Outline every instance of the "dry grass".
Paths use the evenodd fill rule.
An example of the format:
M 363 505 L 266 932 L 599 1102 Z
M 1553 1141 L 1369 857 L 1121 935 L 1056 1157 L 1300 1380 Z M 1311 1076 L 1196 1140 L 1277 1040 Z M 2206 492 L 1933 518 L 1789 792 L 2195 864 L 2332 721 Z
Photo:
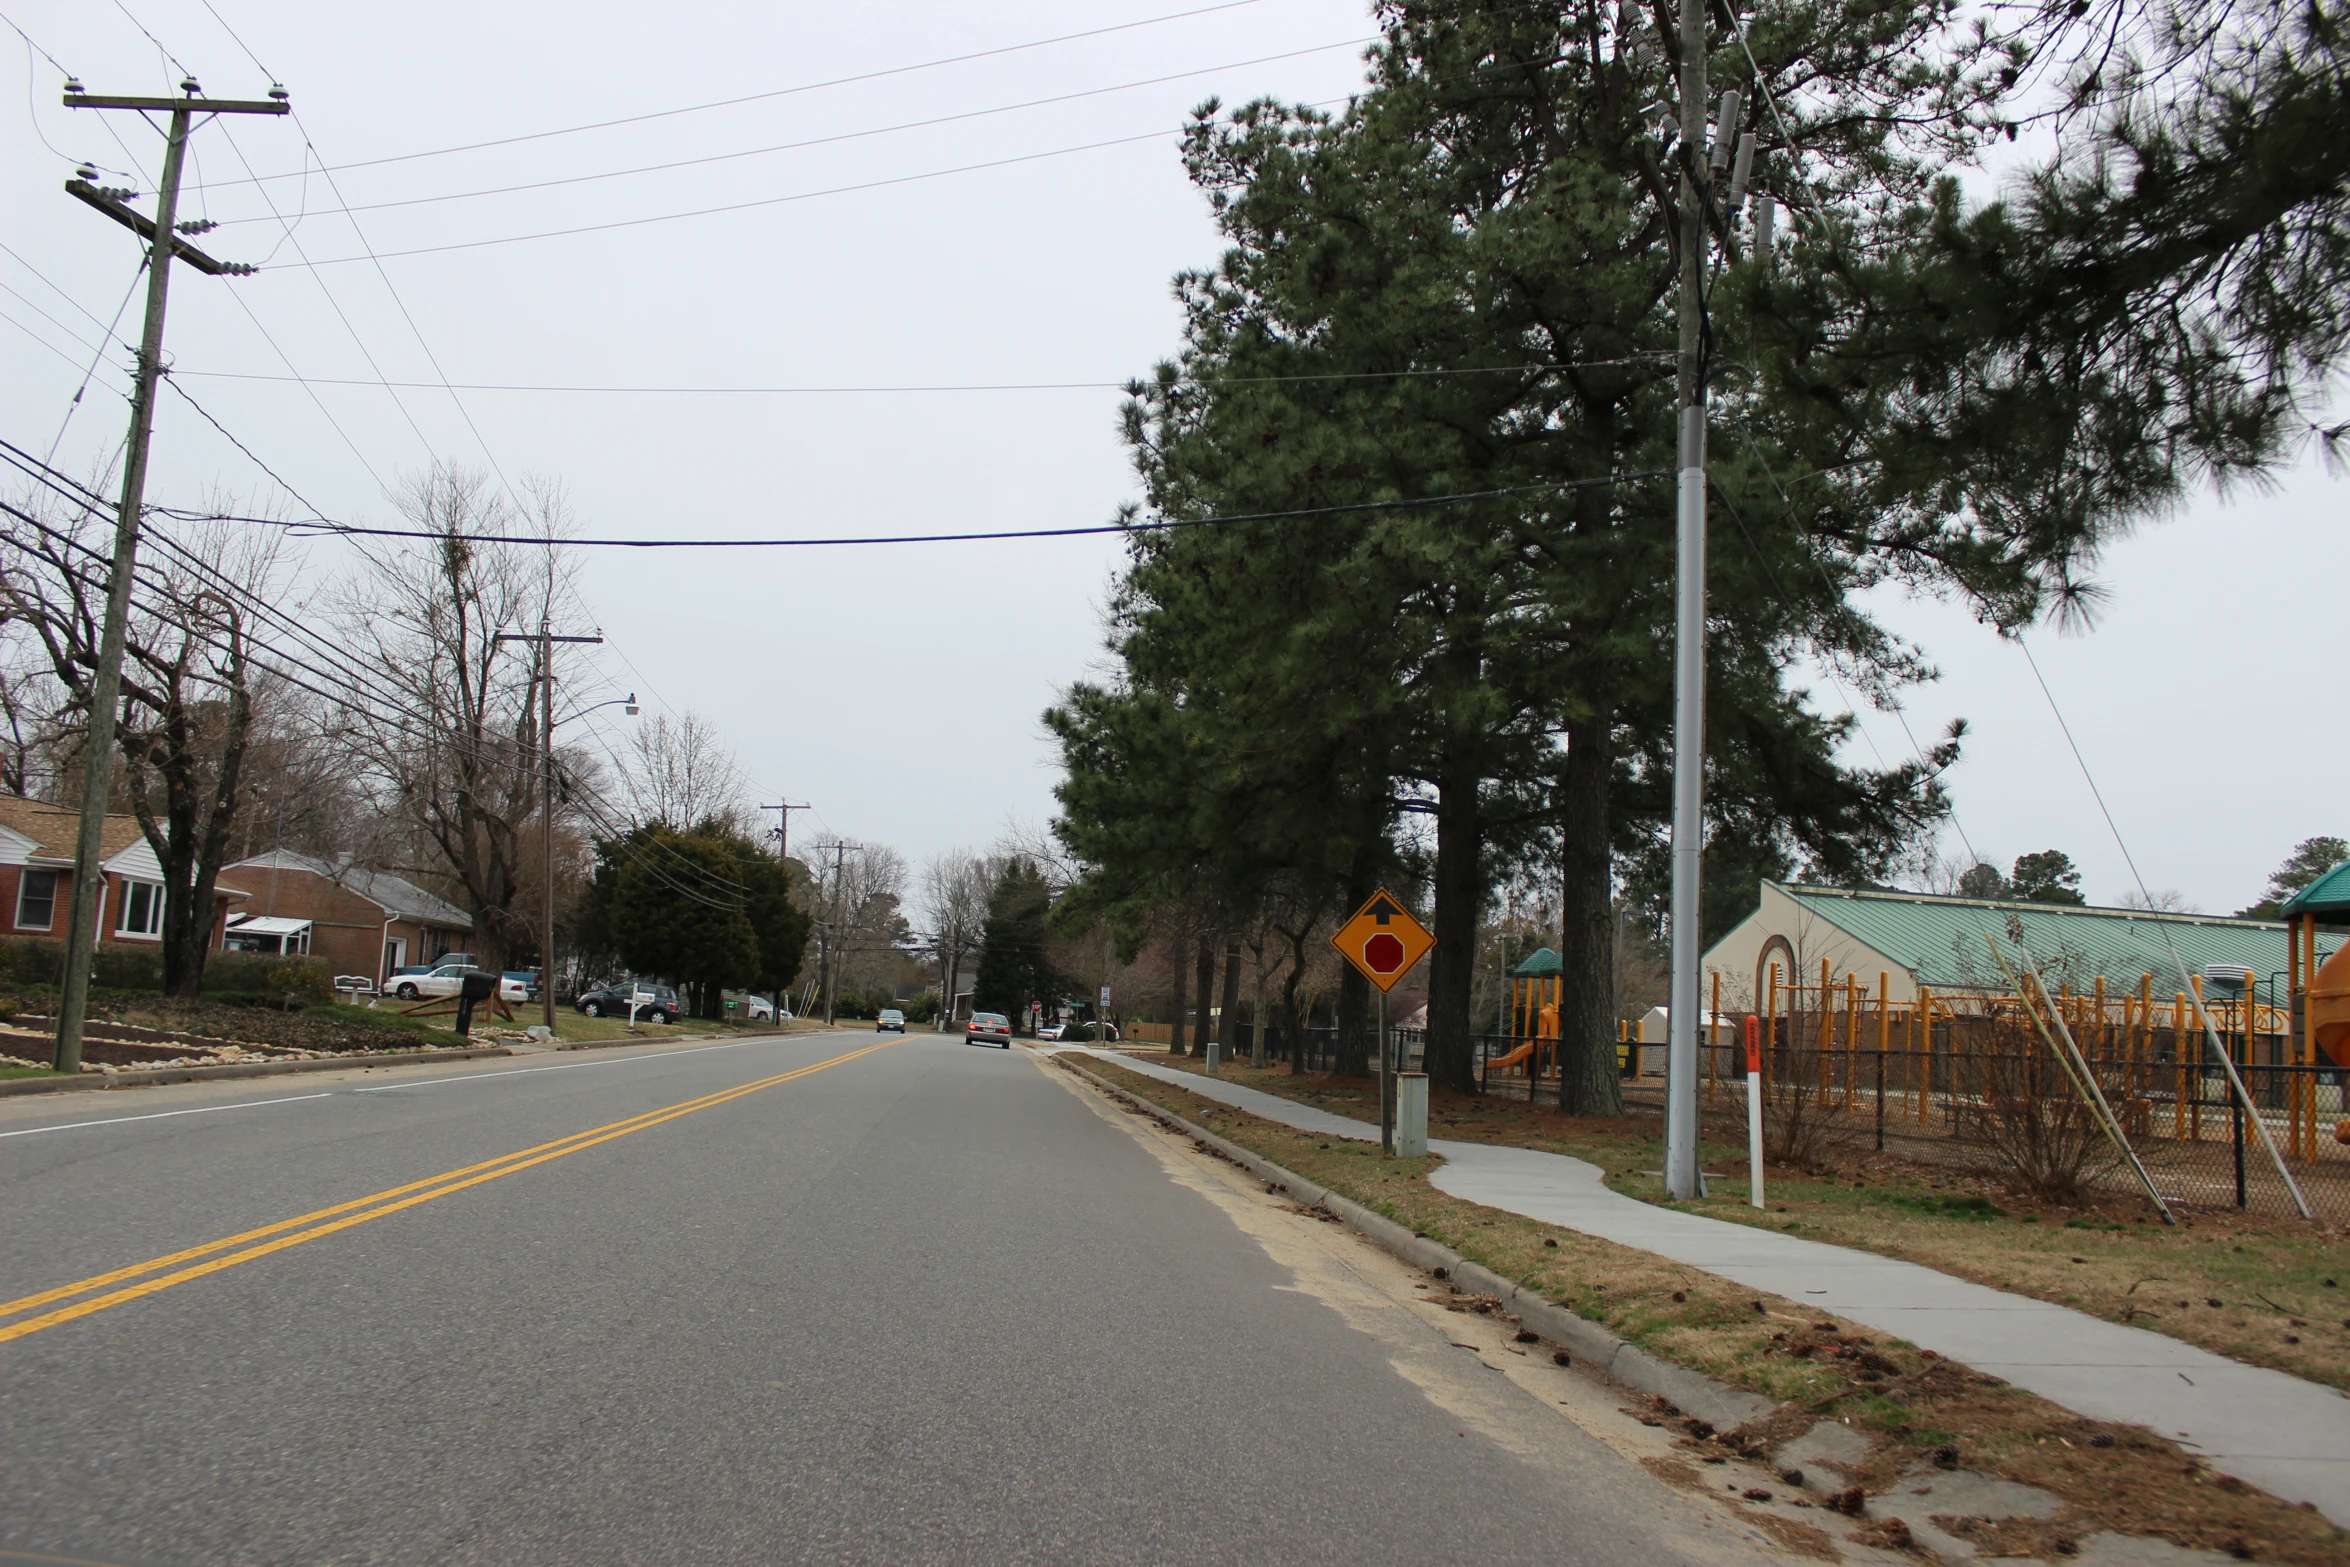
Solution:
M 1087 1061 L 1085 1069 L 1445 1245 L 1650 1351 L 1787 1406 L 1769 1420 L 1727 1434 L 1683 1423 L 1698 1442 L 1759 1458 L 1822 1418 L 1839 1419 L 1874 1439 L 1874 1455 L 1848 1478 L 1866 1490 L 1884 1491 L 1902 1474 L 1940 1460 L 2050 1490 L 2066 1501 L 2068 1510 L 2025 1546 L 2051 1552 L 2102 1528 L 2163 1538 L 2185 1547 L 2242 1552 L 2259 1561 L 2314 1565 L 2350 1561 L 2350 1536 L 2315 1514 L 2216 1474 L 2171 1443 L 2133 1428 L 2108 1428 L 1964 1367 L 1786 1300 L 1748 1290 L 1662 1257 L 1447 1196 L 1425 1179 L 1433 1160 L 1382 1161 L 1372 1145 L 1305 1134 L 1108 1063 Z M 1315 1103 L 1355 1112 L 1343 1081 L 1320 1088 Z M 1472 1123 L 1491 1132 L 1510 1117 L 1479 1108 Z M 1441 1135 L 1460 1136 L 1466 1128 L 1448 1120 Z M 1547 1116 L 1554 1128 L 1580 1124 Z
M 1996 1176 L 1851 1150 L 1816 1168 L 1767 1170 L 1767 1212 L 1748 1204 L 1744 1146 L 1707 1137 L 1700 1166 L 1729 1177 L 1712 1184 L 1712 1198 L 1689 1206 L 1723 1220 L 1782 1230 L 1919 1263 L 1966 1279 L 2163 1333 L 2226 1356 L 2350 1391 L 2350 1237 L 2336 1227 L 2202 1210 L 2183 1210 L 2179 1228 L 2165 1228 L 2144 1201 L 2107 1197 L 2073 1208 L 2034 1201 Z M 1520 1100 L 1432 1093 L 1430 1135 L 1571 1154 L 1602 1166 L 1612 1188 L 1649 1201 L 1665 1200 L 1660 1180 L 1661 1132 L 1653 1115 L 1609 1120 L 1565 1117 Z M 1377 1119 L 1376 1084 L 1366 1080 L 1240 1068 L 1220 1074 L 1233 1081 L 1344 1114 Z M 1153 1063 L 1191 1070 L 1197 1063 L 1151 1055 Z

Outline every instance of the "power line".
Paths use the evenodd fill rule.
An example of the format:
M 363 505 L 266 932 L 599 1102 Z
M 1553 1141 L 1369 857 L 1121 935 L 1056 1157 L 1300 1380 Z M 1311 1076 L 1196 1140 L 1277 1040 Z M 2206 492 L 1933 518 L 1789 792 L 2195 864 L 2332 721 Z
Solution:
M 524 182 L 498 187 L 364 203 L 350 211 L 371 212 L 511 195 L 660 172 L 666 172 L 836 144 L 912 130 L 930 128 L 1119 93 L 1359 46 L 1376 40 L 1368 37 L 1355 38 L 1102 87 L 1090 88 L 986 108 L 776 144 L 584 174 Z M 253 180 L 233 180 L 189 187 L 198 190 L 258 183 Z M 224 220 L 222 226 L 267 220 L 250 217 Z
M 346 171 L 484 150 L 737 106 L 1037 49 L 1064 43 L 1124 32 L 1251 6 L 1260 0 L 1224 0 L 1217 4 L 1020 43 L 714 101 L 620 117 L 602 121 L 336 165 L 320 165 L 320 172 Z M 254 176 L 255 181 L 293 179 L 308 170 L 268 176 Z M 260 62 L 239 39 L 239 44 L 259 68 Z
M 1666 475 L 1670 470 L 1644 470 L 1591 479 L 1569 480 L 1437 496 L 1205 517 L 1122 522 L 1069 528 L 1001 530 L 915 535 L 745 539 L 733 538 L 581 538 L 562 541 L 573 546 L 642 549 L 815 547 L 988 541 L 1162 532 L 1194 527 L 1288 520 L 1320 516 L 1424 509 L 1512 497 L 1613 486 Z M 301 536 L 436 538 L 445 536 L 431 530 L 362 527 L 357 525 L 290 522 L 281 519 L 157 508 L 167 515 L 191 521 L 222 520 L 285 527 Z M 482 543 L 544 545 L 547 539 L 525 535 L 474 534 L 466 536 Z
M 1137 377 L 1120 381 L 734 386 L 513 383 L 453 383 L 454 390 L 472 392 L 590 395 L 888 395 L 1126 390 L 1150 384 Z M 1659 353 L 1565 363 L 1459 367 L 1413 368 L 1379 371 L 1216 377 L 1219 385 L 1331 383 L 1487 375 L 1547 375 L 1580 370 L 1669 364 L 1670 352 Z M 383 382 L 353 378 L 316 377 L 180 368 L 174 374 L 212 379 L 359 387 L 383 385 L 405 389 L 433 389 L 440 383 L 407 381 Z
M 345 265 L 360 261 L 375 262 L 507 245 L 545 239 L 576 236 L 771 207 L 824 197 L 903 185 L 1156 140 L 1182 130 L 1176 127 L 946 168 L 784 195 L 558 229 L 417 247 L 302 262 L 309 267 Z
M 304 664 L 306 655 L 293 655 L 248 627 L 242 632 L 246 658 L 257 668 L 368 723 L 379 725 L 408 738 L 438 743 L 445 739 L 367 705 L 368 690 L 331 652 L 324 660 L 331 673 Z M 280 614 L 246 587 L 160 534 L 157 540 L 265 618 L 273 617 L 296 630 L 308 642 L 316 643 L 315 635 Z M 583 814 L 610 839 L 624 839 L 630 829 L 613 825 L 616 806 L 575 779 L 571 792 L 578 795 Z M 61 544 L 105 564 L 106 556 L 82 540 L 51 527 L 2 500 L 0 508 Z M 695 863 L 656 841 L 652 846 L 668 853 L 682 869 L 721 891 L 747 895 L 741 884 L 723 881 Z M 673 880 L 648 858 L 645 869 L 671 889 L 715 908 L 737 908 L 741 900 L 717 901 Z M 235 649 L 183 622 L 181 627 L 191 638 L 221 653 L 234 653 Z M 301 667 L 343 689 L 329 692 L 310 682 L 299 673 L 262 655 L 269 655 Z M 484 766 L 520 774 L 529 771 L 522 765 L 485 752 L 477 758 Z M 107 586 L 104 578 L 62 566 L 76 580 L 97 590 Z M 175 590 L 145 573 L 147 587 L 170 598 Z

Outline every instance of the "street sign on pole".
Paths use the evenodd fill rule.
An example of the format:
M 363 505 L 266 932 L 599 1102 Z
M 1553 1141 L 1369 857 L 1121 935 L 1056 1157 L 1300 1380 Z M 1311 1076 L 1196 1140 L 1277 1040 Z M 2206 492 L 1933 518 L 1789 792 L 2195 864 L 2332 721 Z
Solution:
M 1378 1054 L 1381 1091 L 1381 1141 L 1383 1155 L 1394 1154 L 1394 1062 L 1388 1027 L 1387 995 L 1436 943 L 1436 939 L 1383 887 L 1332 937 L 1332 943 L 1380 992 Z
M 1111 1005 L 1111 986 L 1104 985 L 1099 988 L 1099 1006 L 1105 1010 Z
M 1383 993 L 1390 991 L 1437 942 L 1388 890 L 1380 889 L 1332 938 L 1332 945 Z

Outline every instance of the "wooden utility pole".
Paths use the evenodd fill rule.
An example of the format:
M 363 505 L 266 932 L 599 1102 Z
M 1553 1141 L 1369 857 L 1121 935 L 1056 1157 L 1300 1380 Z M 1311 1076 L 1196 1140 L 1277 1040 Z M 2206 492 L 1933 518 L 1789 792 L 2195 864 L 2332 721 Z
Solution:
M 779 819 L 775 834 L 778 840 L 778 854 L 779 862 L 788 860 L 788 818 L 791 811 L 811 809 L 809 804 L 786 802 L 772 805 L 762 804 L 757 808 L 763 811 L 772 810 L 778 813 Z
M 543 886 L 541 976 L 543 1021 L 551 1037 L 555 1028 L 554 974 L 554 845 L 555 789 L 553 758 L 552 646 L 556 643 L 601 644 L 601 635 L 555 636 L 544 619 L 537 633 L 501 633 L 493 635 L 493 643 L 526 642 L 537 643 L 542 725 L 541 737 Z M 632 694 L 630 712 L 635 712 Z
M 183 259 L 209 275 L 249 276 L 256 267 L 217 261 L 179 238 L 176 213 L 187 140 L 195 113 L 286 115 L 291 101 L 282 86 L 273 85 L 267 102 L 203 100 L 196 80 L 187 78 L 180 98 L 93 96 L 69 78 L 63 99 L 65 106 L 167 113 L 170 118 L 156 217 L 150 220 L 125 205 L 134 193 L 99 189 L 87 176 L 67 180 L 66 191 L 149 241 L 148 288 L 105 613 L 90 690 L 89 723 L 54 1065 L 60 1073 L 78 1073 L 81 1063 L 89 984 L 103 896 L 102 842 L 121 696 L 121 665 L 136 561 L 172 259 Z

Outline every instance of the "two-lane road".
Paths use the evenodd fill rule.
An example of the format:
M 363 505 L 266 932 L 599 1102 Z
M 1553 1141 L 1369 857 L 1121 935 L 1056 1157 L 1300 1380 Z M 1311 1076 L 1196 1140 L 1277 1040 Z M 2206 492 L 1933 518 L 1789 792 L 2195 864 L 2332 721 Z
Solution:
M 1651 1563 L 1763 1560 L 1757 1548 L 1521 1392 L 1459 1381 L 1467 1356 L 1404 1312 L 1349 1301 L 1346 1269 L 1284 1257 L 1280 1239 L 1031 1054 L 856 1032 L 313 1078 L 0 1101 L 3 1559 L 138 1563 L 1388 1562 L 1438 1558 Z

